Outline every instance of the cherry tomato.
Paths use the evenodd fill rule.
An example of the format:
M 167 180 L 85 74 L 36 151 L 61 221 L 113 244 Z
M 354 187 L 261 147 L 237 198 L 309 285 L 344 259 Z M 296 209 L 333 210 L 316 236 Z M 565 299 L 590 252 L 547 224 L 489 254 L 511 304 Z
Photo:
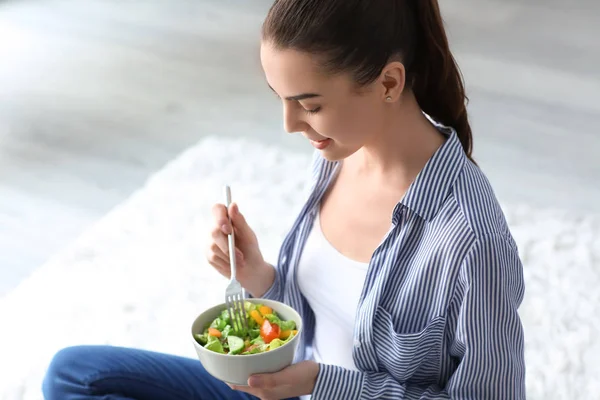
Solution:
M 275 324 L 271 324 L 269 320 L 265 319 L 260 329 L 260 334 L 266 344 L 270 343 L 274 339 L 279 338 L 280 332 L 280 327 Z

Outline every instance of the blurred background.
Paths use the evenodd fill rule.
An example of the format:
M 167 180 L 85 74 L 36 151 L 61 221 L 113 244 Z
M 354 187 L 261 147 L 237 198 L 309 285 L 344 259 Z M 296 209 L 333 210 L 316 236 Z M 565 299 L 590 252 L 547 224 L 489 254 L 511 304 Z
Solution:
M 280 104 L 268 89 L 261 72 L 258 56 L 259 27 L 271 1 L 197 0 L 144 1 L 0 0 L 0 296 L 8 292 L 30 273 L 143 184 L 150 175 L 187 148 L 207 136 L 244 136 L 256 141 L 302 152 L 313 151 L 303 139 L 283 133 Z M 600 135 L 597 131 L 600 113 L 600 3 L 590 0 L 565 1 L 553 0 L 440 0 L 452 46 L 466 79 L 475 141 L 474 156 L 489 177 L 501 201 L 593 213 L 600 212 Z

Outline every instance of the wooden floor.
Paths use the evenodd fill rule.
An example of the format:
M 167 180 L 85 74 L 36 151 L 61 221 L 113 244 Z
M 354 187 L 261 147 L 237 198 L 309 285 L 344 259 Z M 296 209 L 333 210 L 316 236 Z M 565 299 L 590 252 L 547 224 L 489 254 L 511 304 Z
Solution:
M 250 135 L 257 140 L 303 151 L 311 151 L 302 139 L 282 133 L 280 106 L 266 88 L 258 61 L 258 28 L 271 1 L 210 0 L 125 2 L 117 0 L 8 0 L 0 1 L 0 296 L 142 184 L 149 175 L 190 145 L 209 135 Z M 442 4 L 455 52 L 464 72 L 471 100 L 470 110 L 475 131 L 475 155 L 503 200 L 600 212 L 600 40 L 600 5 L 593 1 L 442 0 Z

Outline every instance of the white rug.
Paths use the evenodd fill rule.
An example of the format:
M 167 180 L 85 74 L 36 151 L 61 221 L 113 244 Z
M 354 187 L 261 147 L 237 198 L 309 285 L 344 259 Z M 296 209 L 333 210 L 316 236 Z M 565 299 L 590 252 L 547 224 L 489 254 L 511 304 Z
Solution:
M 62 347 L 77 344 L 109 344 L 131 346 L 195 357 L 188 332 L 193 318 L 207 306 L 221 301 L 225 283 L 204 261 L 205 234 L 210 224 L 211 204 L 221 200 L 222 184 L 231 183 L 236 200 L 257 232 L 263 251 L 272 260 L 278 250 L 279 243 L 303 201 L 302 190 L 310 157 L 265 147 L 241 140 L 205 139 L 151 178 L 143 188 L 109 214 L 62 253 L 42 267 L 0 302 L 0 399 L 41 399 L 40 385 L 44 370 L 53 354 Z M 524 259 L 527 290 L 521 313 L 526 329 L 527 385 L 530 399 L 591 399 L 600 392 L 600 217 L 580 217 L 557 211 L 505 206 L 506 213 Z

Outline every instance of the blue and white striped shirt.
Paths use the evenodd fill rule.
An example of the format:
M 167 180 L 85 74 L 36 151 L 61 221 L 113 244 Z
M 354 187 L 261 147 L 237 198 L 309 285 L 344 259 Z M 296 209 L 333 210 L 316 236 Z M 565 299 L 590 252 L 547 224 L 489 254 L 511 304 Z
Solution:
M 392 212 L 390 230 L 372 256 L 356 315 L 353 356 L 358 371 L 347 370 L 338 366 L 321 364 L 312 398 L 316 400 L 349 399 L 525 399 L 524 337 L 521 322 L 517 311 L 524 294 L 523 272 L 517 249 L 497 200 L 484 174 L 466 156 L 454 130 L 437 125 L 448 139 L 429 161 Z M 298 286 L 296 269 L 322 197 L 338 170 L 340 163 L 327 161 L 316 153 L 313 164 L 313 178 L 309 197 L 283 244 L 279 255 L 275 282 L 264 297 L 284 302 L 299 311 L 305 323 L 296 361 L 309 357 L 316 319 Z

